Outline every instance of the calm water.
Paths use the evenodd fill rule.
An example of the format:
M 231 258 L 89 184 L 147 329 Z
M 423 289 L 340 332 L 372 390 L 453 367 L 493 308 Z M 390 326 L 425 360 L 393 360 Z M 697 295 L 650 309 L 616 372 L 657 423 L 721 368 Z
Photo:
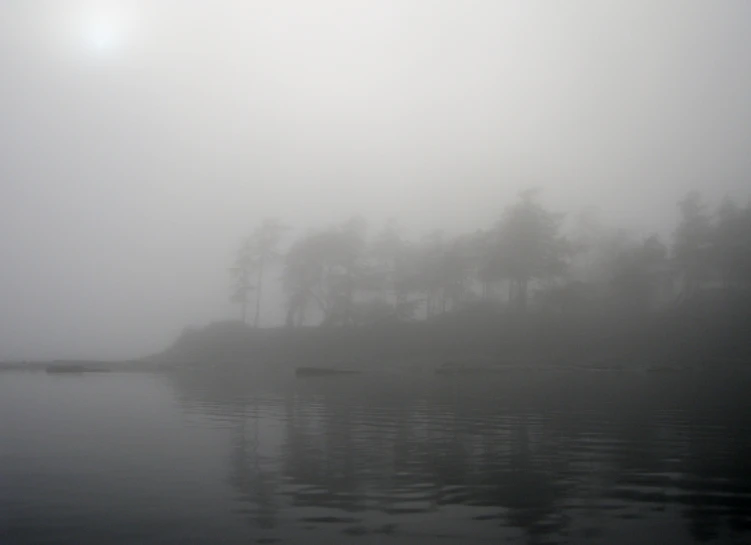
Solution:
M 0 544 L 126 544 L 343 543 L 751 543 L 751 381 L 747 375 L 513 372 L 491 379 L 341 377 L 263 380 L 240 376 L 117 374 L 69 376 L 9 372 L 0 374 Z

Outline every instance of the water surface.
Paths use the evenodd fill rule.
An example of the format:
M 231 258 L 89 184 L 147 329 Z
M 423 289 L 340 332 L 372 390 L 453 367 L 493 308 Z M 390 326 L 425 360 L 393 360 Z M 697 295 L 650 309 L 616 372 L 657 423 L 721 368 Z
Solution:
M 267 380 L 246 373 L 104 374 L 73 376 L 5 372 L 0 375 L 0 543 L 152 544 L 317 543 L 747 543 L 751 541 L 751 382 L 746 374 L 544 372 L 520 371 L 492 377 L 392 377 L 358 376 Z

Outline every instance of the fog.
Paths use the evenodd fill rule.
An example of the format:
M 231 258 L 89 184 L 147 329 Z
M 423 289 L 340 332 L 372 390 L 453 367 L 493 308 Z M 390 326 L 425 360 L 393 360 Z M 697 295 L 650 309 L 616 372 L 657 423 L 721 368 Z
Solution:
M 596 205 L 609 224 L 670 235 L 676 219 L 676 202 L 689 190 L 701 191 L 711 204 L 730 194 L 744 203 L 749 194 L 751 122 L 751 52 L 744 38 L 751 32 L 751 5 L 744 1 L 677 0 L 533 2 L 406 0 L 355 1 L 333 0 L 101 2 L 28 0 L 4 2 L 0 8 L 0 256 L 0 358 L 131 357 L 159 351 L 185 327 L 237 315 L 228 298 L 228 273 L 238 242 L 266 217 L 278 217 L 294 228 L 293 235 L 360 214 L 376 226 L 395 216 L 412 234 L 432 230 L 469 231 L 492 224 L 523 188 L 539 185 L 545 205 L 568 213 Z

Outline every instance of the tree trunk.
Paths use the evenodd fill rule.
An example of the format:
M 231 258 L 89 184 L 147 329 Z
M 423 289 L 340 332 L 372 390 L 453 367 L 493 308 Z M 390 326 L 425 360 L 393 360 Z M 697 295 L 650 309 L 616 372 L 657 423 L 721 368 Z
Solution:
M 260 262 L 259 267 L 257 282 L 257 290 L 256 295 L 255 308 L 254 327 L 258 329 L 260 322 L 260 313 L 261 305 L 262 289 L 264 265 L 263 258 Z
M 517 301 L 519 310 L 522 314 L 526 313 L 527 308 L 528 290 L 528 278 L 517 278 L 517 293 L 518 301 Z
M 294 326 L 294 310 L 292 305 L 289 305 L 287 310 L 285 322 L 285 326 L 288 328 L 293 328 Z

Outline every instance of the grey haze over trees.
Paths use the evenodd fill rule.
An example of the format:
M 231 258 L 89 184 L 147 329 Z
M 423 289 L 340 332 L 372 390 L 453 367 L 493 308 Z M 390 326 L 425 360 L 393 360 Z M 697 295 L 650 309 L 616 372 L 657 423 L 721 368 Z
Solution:
M 325 327 L 359 326 L 383 322 L 430 320 L 452 312 L 483 309 L 522 315 L 529 311 L 561 313 L 596 311 L 639 313 L 671 308 L 719 286 L 727 292 L 748 290 L 751 271 L 751 209 L 727 199 L 712 213 L 699 194 L 692 191 L 678 202 L 679 219 L 670 244 L 656 234 L 644 235 L 605 225 L 595 209 L 587 209 L 572 217 L 545 207 L 539 189 L 520 192 L 517 201 L 503 210 L 497 222 L 487 229 L 453 235 L 437 230 L 411 240 L 397 221 L 391 220 L 371 234 L 366 221 L 357 215 L 341 223 L 308 232 L 292 240 L 285 252 L 278 249 L 283 229 L 278 221 L 263 223 L 241 246 L 235 265 L 235 290 L 244 317 L 251 289 L 262 286 L 263 274 L 258 271 L 273 258 L 279 258 L 282 288 L 286 296 L 285 323 L 289 328 L 317 323 Z M 257 295 L 255 326 L 259 326 L 262 308 Z
M 237 303 L 240 307 L 240 318 L 243 323 L 247 322 L 247 312 L 250 294 L 254 289 L 251 278 L 255 266 L 253 255 L 252 241 L 250 237 L 245 237 L 242 241 L 240 247 L 237 252 L 233 266 L 229 269 L 232 277 L 232 288 L 230 299 L 233 303 Z
M 352 319 L 354 296 L 356 289 L 366 287 L 369 272 L 365 254 L 365 241 L 366 223 L 360 218 L 354 217 L 340 225 L 322 231 L 309 234 L 294 243 L 286 256 L 283 275 L 283 285 L 288 297 L 286 320 L 287 325 L 302 325 L 309 308 L 314 307 L 323 317 L 323 322 L 328 325 L 336 323 L 350 323 Z
M 183 328 L 240 315 L 240 304 L 228 301 L 228 270 L 248 223 L 272 214 L 291 222 L 296 239 L 358 211 L 370 222 L 375 236 L 389 216 L 401 218 L 409 251 L 397 267 L 398 284 L 417 317 L 424 318 L 426 289 L 432 292 L 431 314 L 441 314 L 443 295 L 435 280 L 416 276 L 423 235 L 439 227 L 451 242 L 457 233 L 487 233 L 520 187 L 542 183 L 550 210 L 574 212 L 580 205 L 598 205 L 608 225 L 634 229 L 635 245 L 654 231 L 671 250 L 677 198 L 693 188 L 704 195 L 711 211 L 725 194 L 734 195 L 743 210 L 749 190 L 751 123 L 751 4 L 746 0 L 633 0 L 625 2 L 496 0 L 304 1 L 187 0 L 158 2 L 113 0 L 105 2 L 3 1 L 0 19 L 0 72 L 5 76 L 0 112 L 0 253 L 4 261 L 0 288 L 0 359 L 71 357 L 126 358 L 157 352 Z M 285 264 L 265 264 L 259 321 L 262 326 L 285 322 L 287 295 L 275 277 Z M 482 291 L 473 273 L 446 292 L 446 309 Z M 510 279 L 483 276 L 489 299 L 502 299 Z M 733 277 L 738 247 L 725 247 L 723 261 L 729 282 L 743 283 Z M 583 258 L 605 259 L 593 250 L 570 259 L 568 277 L 580 269 Z M 540 280 L 529 280 L 529 310 L 536 306 Z M 255 291 L 247 293 L 247 321 L 255 322 Z M 318 303 L 310 303 L 305 323 L 318 322 Z M 473 288 L 460 295 L 458 284 Z
M 264 273 L 267 267 L 271 262 L 279 257 L 278 247 L 281 241 L 283 234 L 288 228 L 275 219 L 265 219 L 261 225 L 257 227 L 251 236 L 251 246 L 254 263 L 257 272 L 256 279 L 256 292 L 254 322 L 253 323 L 254 327 L 260 327 L 261 307 L 263 292 Z
M 280 256 L 278 249 L 284 233 L 288 228 L 275 219 L 267 218 L 248 236 L 243 239 L 237 252 L 234 264 L 230 270 L 232 277 L 232 291 L 231 300 L 240 305 L 241 318 L 242 322 L 247 322 L 247 312 L 251 293 L 255 294 L 255 309 L 253 321 L 253 326 L 258 328 L 261 324 L 261 316 L 264 281 L 264 275 L 269 265 Z
M 682 277 L 684 297 L 691 297 L 701 285 L 704 282 L 708 280 L 713 265 L 712 260 L 712 247 L 713 225 L 709 212 L 699 193 L 691 192 L 684 197 L 679 203 L 680 219 L 675 235 L 674 254 L 676 265 Z
M 714 254 L 713 260 L 719 272 L 721 281 L 726 288 L 748 287 L 751 282 L 751 204 L 743 208 L 739 206 L 731 200 L 726 199 L 718 210 L 715 228 L 712 234 Z
M 519 203 L 507 209 L 497 229 L 498 248 L 495 264 L 497 274 L 512 281 L 515 304 L 520 311 L 524 312 L 527 308 L 529 282 L 534 279 L 542 280 L 552 278 L 563 273 L 566 265 L 564 260 L 568 250 L 567 240 L 560 234 L 561 223 L 564 216 L 547 210 L 538 202 L 537 190 L 527 190 L 521 193 Z

